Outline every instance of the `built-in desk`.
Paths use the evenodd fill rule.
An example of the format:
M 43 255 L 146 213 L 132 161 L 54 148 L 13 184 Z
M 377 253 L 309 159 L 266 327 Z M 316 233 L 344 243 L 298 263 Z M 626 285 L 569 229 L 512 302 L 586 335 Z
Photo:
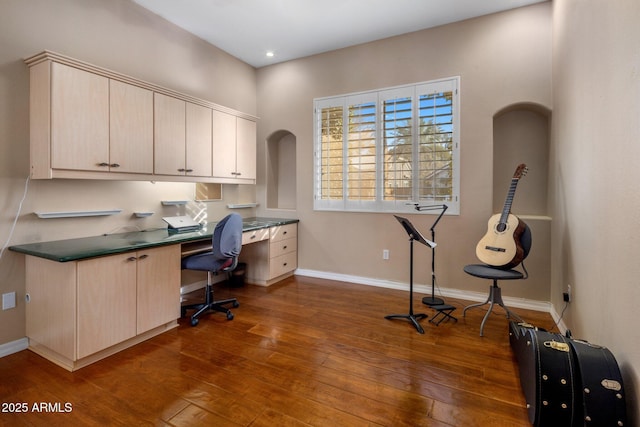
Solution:
M 181 256 L 210 249 L 215 223 L 208 223 L 199 231 L 178 233 L 162 229 L 27 244 L 11 246 L 10 250 L 26 254 L 26 328 L 30 349 L 57 364 L 71 371 L 87 365 L 177 326 L 177 320 L 180 316 Z M 297 265 L 297 220 L 264 218 L 244 219 L 242 257 L 250 265 L 248 281 L 263 285 L 268 285 L 293 273 Z

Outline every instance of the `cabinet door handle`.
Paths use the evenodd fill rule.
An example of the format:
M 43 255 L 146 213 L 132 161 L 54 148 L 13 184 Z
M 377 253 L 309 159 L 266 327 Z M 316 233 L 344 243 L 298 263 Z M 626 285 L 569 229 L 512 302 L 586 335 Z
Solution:
M 251 239 L 255 239 L 257 237 L 255 233 L 249 238 Z
M 287 231 L 285 231 L 284 230 L 283 235 L 286 235 L 287 233 Z
M 283 245 L 283 250 L 286 250 L 287 249 L 287 245 L 285 245 L 284 247 Z
M 286 261 L 284 264 L 283 262 L 283 266 L 287 266 L 287 265 Z
M 138 260 L 137 259 L 137 258 L 133 256 L 129 257 L 128 256 L 127 261 L 129 261 L 130 262 Z
M 178 170 L 178 172 L 185 172 L 185 169 L 184 168 L 180 168 L 176 170 Z
M 139 261 L 140 260 L 148 258 L 149 256 L 148 254 L 144 254 L 138 257 Z
M 97 166 L 104 167 L 108 167 L 110 164 L 106 162 L 100 162 L 102 163 L 98 163 Z
M 116 163 L 113 163 L 108 166 L 115 168 L 121 167 L 120 166 L 120 164 Z
M 185 169 L 185 172 L 189 173 L 194 171 L 192 170 L 194 169 Z

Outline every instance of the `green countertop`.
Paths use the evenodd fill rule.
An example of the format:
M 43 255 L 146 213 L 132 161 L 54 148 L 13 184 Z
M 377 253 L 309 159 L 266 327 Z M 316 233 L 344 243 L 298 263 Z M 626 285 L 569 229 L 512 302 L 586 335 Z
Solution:
M 170 231 L 166 228 L 143 231 L 111 234 L 81 238 L 42 242 L 10 246 L 9 250 L 61 262 L 75 261 L 95 257 L 133 251 L 141 249 L 206 239 L 212 237 L 217 222 L 211 222 L 204 225 L 201 229 L 191 232 L 180 232 Z M 243 231 L 248 231 L 299 222 L 295 219 L 252 217 L 243 219 Z

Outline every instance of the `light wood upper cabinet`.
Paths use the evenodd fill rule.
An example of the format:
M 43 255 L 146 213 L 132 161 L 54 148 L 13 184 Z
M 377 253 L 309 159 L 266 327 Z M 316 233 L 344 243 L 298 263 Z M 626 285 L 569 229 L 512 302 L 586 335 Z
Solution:
M 109 155 L 110 169 L 120 172 L 149 174 L 153 173 L 153 95 L 152 91 L 114 80 L 110 80 L 110 136 Z
M 256 180 L 256 123 L 249 120 L 219 111 L 213 111 L 213 176 L 241 180 Z
M 237 146 L 236 168 L 239 178 L 256 180 L 256 122 L 238 117 L 236 118 L 237 140 L 236 138 Z
M 185 151 L 186 141 L 185 137 L 186 131 L 186 105 L 185 101 L 168 96 L 156 93 L 154 96 L 154 170 L 155 174 L 170 175 L 178 175 L 184 173 Z
M 51 167 L 57 169 L 75 169 L 91 171 L 108 170 L 109 160 L 109 79 L 71 67 L 53 62 L 51 72 Z
M 48 51 L 44 51 L 25 60 L 30 69 L 30 139 L 31 179 L 63 178 L 253 183 L 256 177 L 255 117 L 109 70 Z
M 186 107 L 186 151 L 185 174 L 192 176 L 212 177 L 212 109 L 187 102 Z
M 156 93 L 154 97 L 154 113 L 155 117 L 154 134 L 155 145 L 154 156 L 154 173 L 164 175 L 179 175 L 211 177 L 212 125 L 212 111 L 208 108 L 171 97 Z

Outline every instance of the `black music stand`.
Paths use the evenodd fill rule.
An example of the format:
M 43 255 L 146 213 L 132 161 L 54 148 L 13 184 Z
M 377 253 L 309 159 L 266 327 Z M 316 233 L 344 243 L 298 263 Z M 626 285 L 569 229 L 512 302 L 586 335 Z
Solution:
M 428 317 L 425 313 L 414 314 L 413 309 L 413 242 L 417 241 L 433 249 L 436 245 L 435 243 L 426 239 L 411 223 L 408 219 L 394 215 L 394 216 L 401 224 L 409 236 L 410 246 L 410 277 L 409 308 L 409 314 L 394 314 L 385 316 L 386 319 L 396 319 L 398 318 L 407 319 L 411 321 L 419 333 L 424 334 L 424 330 L 418 322 L 418 320 Z
M 444 305 L 444 300 L 440 298 L 435 298 L 435 284 L 436 280 L 435 273 L 435 248 L 432 252 L 432 292 L 431 297 L 423 297 L 422 302 L 426 305 L 431 306 Z M 435 210 L 442 209 L 442 210 L 430 229 L 431 233 L 431 239 L 435 244 L 435 228 L 438 223 L 448 208 L 446 204 L 426 206 L 420 206 L 416 203 L 414 208 L 418 211 L 431 210 Z

